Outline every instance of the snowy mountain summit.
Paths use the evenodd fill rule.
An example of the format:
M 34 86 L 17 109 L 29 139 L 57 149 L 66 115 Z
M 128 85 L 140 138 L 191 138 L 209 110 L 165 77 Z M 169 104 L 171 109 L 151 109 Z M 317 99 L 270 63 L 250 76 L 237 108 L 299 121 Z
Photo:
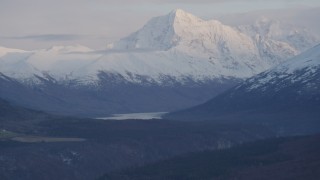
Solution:
M 143 28 L 129 36 L 115 43 L 109 45 L 109 48 L 116 49 L 142 49 L 163 50 L 167 50 L 178 45 L 183 39 L 195 33 L 191 32 L 204 21 L 180 9 L 178 9 L 173 11 L 167 15 L 159 17 L 152 18 Z M 192 29 L 186 29 L 192 27 Z

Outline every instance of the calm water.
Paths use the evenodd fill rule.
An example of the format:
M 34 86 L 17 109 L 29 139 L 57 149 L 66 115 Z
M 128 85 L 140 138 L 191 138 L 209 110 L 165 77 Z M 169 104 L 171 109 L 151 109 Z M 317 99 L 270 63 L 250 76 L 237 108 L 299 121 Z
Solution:
M 149 113 L 139 113 L 121 114 L 115 114 L 109 117 L 100 117 L 95 119 L 110 120 L 121 120 L 136 119 L 143 120 L 158 119 L 162 119 L 162 116 L 168 112 L 151 112 Z

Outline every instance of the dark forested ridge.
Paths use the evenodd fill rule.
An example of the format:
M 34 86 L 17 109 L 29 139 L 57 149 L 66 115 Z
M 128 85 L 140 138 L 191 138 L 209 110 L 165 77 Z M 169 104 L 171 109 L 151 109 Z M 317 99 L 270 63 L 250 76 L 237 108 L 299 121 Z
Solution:
M 172 180 L 190 180 L 199 179 L 203 180 L 210 179 L 221 179 L 229 180 L 233 179 L 246 180 L 257 180 L 255 179 L 266 180 L 270 179 L 277 180 L 285 180 L 283 179 L 299 180 L 303 179 L 316 180 L 320 178 L 320 135 L 302 137 L 280 138 L 272 139 L 245 144 L 224 150 L 207 151 L 198 153 L 194 153 L 140 167 L 127 169 L 122 171 L 115 172 L 104 175 L 100 180 L 104 179 L 113 180 Z

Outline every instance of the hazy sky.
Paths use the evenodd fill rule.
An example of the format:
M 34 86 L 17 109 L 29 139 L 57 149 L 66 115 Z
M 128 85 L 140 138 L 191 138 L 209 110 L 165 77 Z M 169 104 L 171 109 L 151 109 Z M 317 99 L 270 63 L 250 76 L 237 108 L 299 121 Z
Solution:
M 173 9 L 180 8 L 201 17 L 208 18 L 214 17 L 218 14 L 226 14 L 241 13 L 251 11 L 258 11 L 266 9 L 278 9 L 320 7 L 320 0 L 217 0 L 178 0 L 174 1 L 170 0 L 0 0 L 0 21 L 1 25 L 0 32 L 0 46 L 25 49 L 46 48 L 53 45 L 74 44 L 80 43 L 93 48 L 103 48 L 107 43 L 118 39 L 125 36 L 141 27 L 146 21 L 152 17 L 169 13 Z

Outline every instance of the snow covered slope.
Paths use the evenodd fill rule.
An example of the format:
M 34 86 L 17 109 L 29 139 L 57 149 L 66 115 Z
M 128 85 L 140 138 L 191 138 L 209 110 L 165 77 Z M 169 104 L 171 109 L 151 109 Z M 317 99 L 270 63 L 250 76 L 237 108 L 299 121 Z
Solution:
M 273 91 L 279 91 L 286 88 L 290 87 L 294 85 L 300 87 L 299 93 L 303 94 L 302 90 L 308 90 L 312 89 L 316 91 L 317 89 L 320 93 L 319 88 L 320 82 L 318 78 L 320 71 L 320 45 L 318 45 L 313 48 L 285 62 L 268 71 L 262 73 L 255 77 L 249 79 L 246 84 L 238 87 L 239 88 L 245 87 L 247 91 L 257 91 L 255 90 L 265 91 L 271 87 L 276 87 Z

